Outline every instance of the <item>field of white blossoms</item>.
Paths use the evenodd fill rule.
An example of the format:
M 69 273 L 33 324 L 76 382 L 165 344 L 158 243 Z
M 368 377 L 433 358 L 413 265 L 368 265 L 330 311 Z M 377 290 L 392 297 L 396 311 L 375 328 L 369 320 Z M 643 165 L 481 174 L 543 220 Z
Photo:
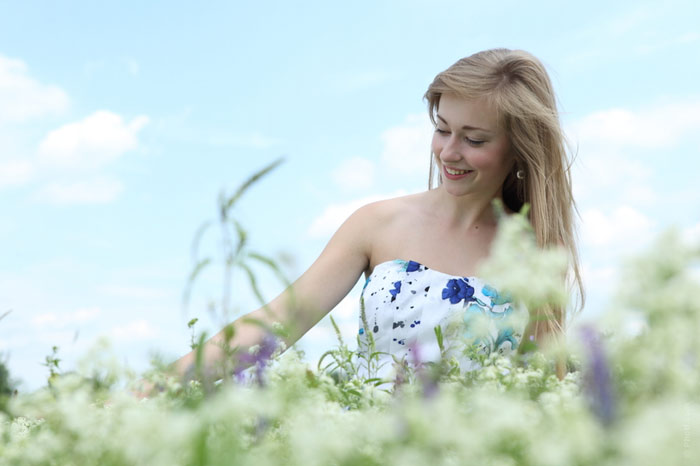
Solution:
M 625 264 L 617 296 L 606 311 L 610 328 L 585 327 L 568 336 L 567 343 L 544 352 L 537 349 L 507 357 L 474 352 L 468 344 L 463 347 L 484 366 L 479 370 L 462 373 L 455 357 L 447 355 L 440 363 L 396 365 L 391 385 L 357 376 L 357 367 L 372 362 L 341 341 L 315 366 L 307 364 L 292 348 L 280 355 L 273 338 L 243 358 L 253 369 L 217 382 L 205 377 L 184 383 L 155 369 L 148 377 L 161 388 L 160 393 L 141 400 L 123 388 L 125 383 L 135 384 L 138 378 L 115 362 L 120 359 L 105 347 L 96 347 L 74 374 L 53 374 L 46 388 L 5 399 L 0 417 L 0 464 L 17 465 L 359 465 L 635 465 L 700 465 L 700 285 L 697 272 L 700 259 L 700 246 L 683 243 L 678 235 L 670 230 L 645 254 Z M 484 274 L 529 306 L 565 299 L 556 280 L 536 290 L 530 286 L 530 276 L 561 276 L 562 257 L 555 251 L 538 252 L 521 216 L 505 219 Z M 632 337 L 615 331 L 633 316 L 642 317 L 648 325 Z M 564 357 L 568 374 L 561 380 L 555 375 L 555 359 Z M 522 267 L 511 267 L 515 256 Z

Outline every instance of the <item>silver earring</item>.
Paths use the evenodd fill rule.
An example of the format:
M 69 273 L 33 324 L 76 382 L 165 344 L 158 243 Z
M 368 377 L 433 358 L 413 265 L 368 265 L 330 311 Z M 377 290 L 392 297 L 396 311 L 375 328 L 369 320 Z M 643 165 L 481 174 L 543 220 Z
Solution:
M 516 178 L 520 180 L 526 179 L 525 178 L 525 174 L 524 170 L 521 169 L 516 171 Z

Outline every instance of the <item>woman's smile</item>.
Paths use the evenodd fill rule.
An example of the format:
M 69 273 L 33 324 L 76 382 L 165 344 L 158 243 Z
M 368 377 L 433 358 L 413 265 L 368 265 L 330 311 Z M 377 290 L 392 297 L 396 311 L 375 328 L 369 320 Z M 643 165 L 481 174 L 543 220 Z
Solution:
M 443 165 L 443 170 L 445 177 L 451 180 L 458 180 L 464 178 L 473 173 L 473 170 L 459 170 L 447 167 Z

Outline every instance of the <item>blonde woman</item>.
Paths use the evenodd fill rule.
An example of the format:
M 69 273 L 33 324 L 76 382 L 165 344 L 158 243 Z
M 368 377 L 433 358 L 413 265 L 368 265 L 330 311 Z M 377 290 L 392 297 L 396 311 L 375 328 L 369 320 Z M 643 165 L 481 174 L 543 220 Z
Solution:
M 233 322 L 237 332 L 228 344 L 243 350 L 262 343 L 267 333 L 258 325 L 244 321 L 250 318 L 272 325 L 275 321 L 290 328 L 284 342 L 290 346 L 340 302 L 364 274 L 365 284 L 361 299 L 366 318 L 358 330 L 362 342 L 371 334 L 377 350 L 385 353 L 385 361 L 404 357 L 420 346 L 424 361 L 436 358 L 434 327 L 458 311 L 489 316 L 496 320 L 509 313 L 523 313 L 476 276 L 478 265 L 487 258 L 499 224 L 491 202 L 500 198 L 508 213 L 518 212 L 525 202 L 530 204 L 529 217 L 540 247 L 562 245 L 570 255 L 570 282 L 578 287 L 583 302 L 583 293 L 573 226 L 575 208 L 571 187 L 568 161 L 551 82 L 543 65 L 528 52 L 494 48 L 460 60 L 436 76 L 425 94 L 434 128 L 428 191 L 369 204 L 355 211 L 335 233 L 319 257 L 295 283 L 267 305 Z M 489 342 L 488 351 L 510 352 L 517 349 L 523 339 L 531 338 L 542 346 L 565 333 L 565 309 L 532 309 L 519 326 L 499 330 Z M 204 366 L 213 367 L 224 355 L 222 348 L 226 333 L 224 328 L 204 345 Z M 194 365 L 195 353 L 188 353 L 173 364 L 176 371 L 184 376 Z M 558 376 L 563 377 L 562 367 L 558 367 Z M 436 174 L 437 186 L 431 186 Z

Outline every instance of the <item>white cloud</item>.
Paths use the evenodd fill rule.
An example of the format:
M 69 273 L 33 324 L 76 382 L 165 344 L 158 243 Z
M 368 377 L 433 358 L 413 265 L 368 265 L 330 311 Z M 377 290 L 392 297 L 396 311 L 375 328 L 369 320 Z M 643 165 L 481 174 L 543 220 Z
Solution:
M 109 75 L 121 74 L 125 72 L 132 76 L 137 76 L 140 72 L 140 65 L 133 57 L 125 57 L 124 58 L 108 60 L 102 59 L 90 61 L 84 64 L 83 69 L 86 75 L 93 77 L 102 74 L 111 74 Z
M 375 171 L 375 163 L 368 159 L 360 157 L 351 158 L 343 160 L 339 166 L 333 171 L 331 175 L 336 184 L 342 188 L 348 190 L 365 190 L 370 188 L 374 185 Z
M 99 307 L 91 307 L 89 308 L 82 308 L 73 312 L 63 313 L 48 312 L 36 315 L 31 320 L 32 325 L 39 327 L 45 327 L 49 326 L 53 328 L 57 328 L 61 329 L 71 325 L 83 323 L 93 320 L 102 312 Z
M 99 204 L 112 202 L 123 192 L 123 184 L 118 180 L 107 177 L 98 177 L 89 180 L 66 183 L 58 182 L 49 184 L 41 189 L 36 195 L 37 200 L 48 203 L 57 205 L 76 204 Z
M 700 221 L 694 225 L 683 229 L 681 233 L 683 239 L 686 243 L 695 244 L 700 246 Z
M 32 323 L 36 326 L 44 326 L 49 324 L 53 324 L 59 321 L 59 316 L 55 313 L 42 313 L 32 318 Z
M 645 44 L 641 44 L 636 47 L 636 53 L 640 55 L 646 55 L 654 53 L 670 47 L 676 47 L 695 42 L 700 39 L 700 33 L 693 31 L 659 40 L 658 39 Z
M 301 346 L 312 345 L 317 345 L 328 350 L 336 346 L 338 342 L 335 331 L 329 318 L 324 318 L 316 325 L 309 330 L 304 336 L 302 341 L 300 340 Z M 346 345 L 353 347 L 354 340 L 353 339 L 357 333 L 358 329 L 358 321 L 348 321 L 336 322 Z
M 232 147 L 240 147 L 256 149 L 265 149 L 273 146 L 279 143 L 278 140 L 268 137 L 259 132 L 255 131 L 248 134 L 237 134 L 232 135 L 227 132 L 219 132 L 217 131 L 203 136 L 206 140 L 207 143 L 215 146 Z M 201 136 L 197 135 L 195 139 L 199 140 Z
M 141 299 L 139 300 L 148 299 L 161 299 L 166 298 L 172 295 L 172 292 L 164 289 L 153 288 L 140 286 L 106 285 L 98 288 L 98 290 L 112 296 Z
M 158 336 L 158 330 L 152 326 L 149 322 L 143 319 L 139 319 L 131 322 L 123 326 L 119 326 L 114 328 L 111 333 L 112 337 L 116 340 L 122 341 L 145 340 L 155 338 Z
M 359 208 L 369 203 L 384 199 L 405 195 L 406 191 L 400 190 L 391 195 L 373 195 L 343 203 L 337 203 L 328 205 L 320 216 L 313 220 L 307 234 L 313 238 L 325 238 L 333 234 L 352 213 Z
M 405 174 L 422 174 L 428 172 L 430 160 L 430 146 L 433 128 L 427 114 L 413 114 L 408 116 L 403 124 L 390 128 L 383 132 L 381 136 L 384 146 L 381 157 L 382 161 L 392 173 Z
M 31 118 L 63 112 L 67 107 L 69 100 L 67 94 L 57 86 L 42 84 L 27 74 L 27 66 L 23 61 L 0 56 L 0 121 L 22 122 Z
M 599 266 L 590 266 L 587 264 L 583 264 L 581 271 L 584 283 L 587 289 L 594 290 L 598 293 L 601 293 L 601 290 L 609 291 L 617 282 L 619 274 L 619 270 L 618 267 L 608 264 Z
M 138 62 L 134 59 L 132 58 L 128 58 L 124 60 L 128 71 L 132 76 L 137 76 L 140 72 L 140 66 Z
M 336 92 L 346 93 L 347 92 L 353 92 L 370 88 L 383 84 L 394 78 L 394 74 L 384 71 L 374 70 L 376 71 L 346 72 L 329 80 L 332 85 L 332 89 Z
M 350 293 L 333 309 L 332 314 L 337 321 L 345 321 L 352 318 L 356 325 L 355 319 L 357 319 L 358 313 L 358 306 L 359 294 L 354 293 Z
M 664 193 L 658 190 L 662 180 L 654 178 L 657 173 L 666 173 L 674 155 L 668 150 L 688 140 L 700 131 L 700 99 L 698 98 L 652 105 L 636 110 L 616 108 L 594 112 L 567 126 L 566 133 L 577 149 L 577 157 L 573 172 L 573 183 L 576 199 L 585 202 L 593 199 L 598 203 L 602 201 L 631 205 L 645 205 L 667 203 Z M 659 157 L 659 149 L 663 150 L 663 157 Z
M 619 206 L 612 212 L 607 214 L 596 208 L 587 209 L 582 214 L 582 242 L 594 246 L 615 246 L 623 249 L 639 247 L 651 239 L 654 223 L 644 214 L 629 206 Z
M 138 145 L 137 134 L 149 121 L 148 117 L 142 115 L 134 118 L 128 123 L 124 122 L 121 116 L 108 111 L 100 110 L 80 121 L 67 124 L 49 133 L 39 146 L 39 152 L 41 161 L 48 164 L 73 168 L 94 168 L 102 166 L 117 158 L 127 151 L 135 149 Z
M 92 320 L 101 313 L 100 309 L 96 307 L 92 307 L 90 308 L 86 308 L 80 309 L 76 311 L 71 315 L 72 319 L 76 322 L 84 322 Z
M 9 160 L 7 161 L 0 162 L 0 188 L 8 186 L 18 186 L 26 183 L 32 178 L 34 171 L 34 166 L 29 161 L 23 160 Z
M 625 35 L 631 31 L 640 27 L 654 18 L 654 10 L 648 5 L 638 5 L 633 9 L 625 10 L 623 14 L 607 19 L 603 24 L 602 29 L 613 37 L 619 37 Z M 594 32 L 600 34 L 600 29 Z
M 650 149 L 667 148 L 680 142 L 682 138 L 700 133 L 700 98 L 678 102 L 669 102 L 655 105 L 636 111 L 620 108 L 614 108 L 592 113 L 571 126 L 571 130 L 574 140 L 578 140 L 583 150 L 593 147 L 625 147 L 639 149 Z
M 658 199 L 659 194 L 654 190 L 654 183 L 650 182 L 653 172 L 652 168 L 649 163 L 645 164 L 640 160 L 633 159 L 618 151 L 583 146 L 579 148 L 578 157 L 572 170 L 572 180 L 575 198 L 579 202 L 585 202 L 591 199 L 599 200 L 600 196 L 604 196 L 605 200 L 609 202 L 611 193 L 615 193 L 618 197 L 615 201 L 625 203 L 653 202 Z

